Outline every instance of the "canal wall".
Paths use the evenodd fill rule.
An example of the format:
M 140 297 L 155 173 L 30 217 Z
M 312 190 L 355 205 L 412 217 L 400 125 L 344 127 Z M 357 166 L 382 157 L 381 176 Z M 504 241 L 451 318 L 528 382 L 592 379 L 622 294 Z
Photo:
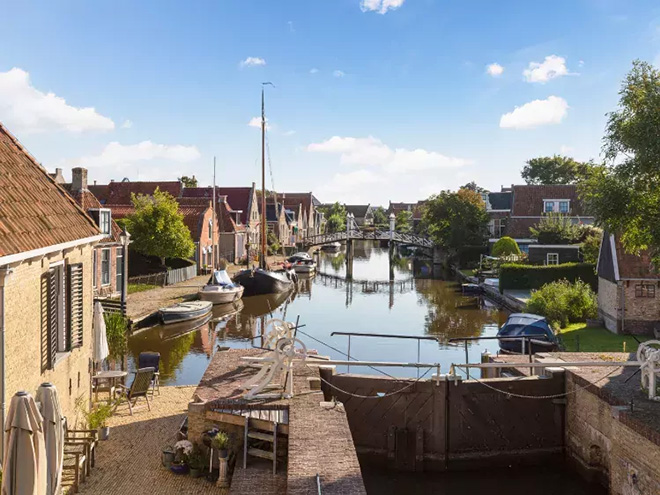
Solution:
M 559 402 L 522 399 L 514 395 L 559 395 L 564 389 L 564 371 L 559 371 L 544 377 L 531 377 L 485 380 L 490 385 L 506 392 L 497 392 L 476 381 L 450 381 L 443 377 L 439 380 L 395 380 L 390 378 L 344 374 L 324 376 L 331 385 L 323 385 L 327 401 L 334 397 L 344 404 L 354 442 L 363 459 L 383 463 L 395 469 L 416 471 L 473 468 L 485 466 L 536 463 L 554 457 L 561 457 L 564 441 L 564 423 L 563 405 Z

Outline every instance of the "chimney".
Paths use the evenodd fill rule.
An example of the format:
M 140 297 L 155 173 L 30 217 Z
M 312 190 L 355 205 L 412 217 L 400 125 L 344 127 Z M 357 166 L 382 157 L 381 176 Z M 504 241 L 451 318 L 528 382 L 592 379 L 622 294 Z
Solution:
M 61 184 L 65 183 L 65 180 L 63 176 L 62 169 L 60 168 L 56 168 L 55 173 L 51 175 L 57 184 Z
M 77 192 L 87 190 L 87 176 L 88 172 L 87 169 L 81 167 L 77 167 L 72 169 L 72 191 Z

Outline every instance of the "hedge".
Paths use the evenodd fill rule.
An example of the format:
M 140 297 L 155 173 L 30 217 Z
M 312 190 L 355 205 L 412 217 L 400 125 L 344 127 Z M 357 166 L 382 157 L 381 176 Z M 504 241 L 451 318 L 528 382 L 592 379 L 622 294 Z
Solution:
M 500 291 L 508 290 L 539 289 L 544 285 L 553 282 L 565 279 L 572 283 L 579 279 L 589 284 L 594 291 L 597 292 L 598 280 L 594 264 L 584 263 L 566 263 L 558 265 L 547 265 L 543 266 L 535 265 L 513 264 L 503 264 L 500 268 L 499 285 Z
M 458 263 L 461 268 L 476 268 L 479 264 L 482 255 L 488 254 L 488 246 L 463 246 L 460 250 L 457 257 L 458 259 Z

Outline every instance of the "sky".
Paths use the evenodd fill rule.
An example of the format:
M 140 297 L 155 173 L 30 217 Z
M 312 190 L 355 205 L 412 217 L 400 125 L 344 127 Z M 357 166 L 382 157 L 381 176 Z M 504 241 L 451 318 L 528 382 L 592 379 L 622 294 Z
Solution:
M 4 21 L 0 36 L 0 120 L 49 171 L 61 166 L 67 178 L 73 166 L 88 167 L 90 181 L 129 180 L 174 180 L 183 175 L 196 175 L 201 185 L 212 185 L 214 156 L 217 163 L 217 185 L 237 186 L 260 182 L 261 139 L 260 132 L 261 82 L 273 82 L 266 89 L 268 187 L 281 192 L 313 192 L 323 202 L 368 203 L 387 206 L 389 200 L 413 202 L 472 181 L 490 190 L 522 182 L 520 171 L 529 158 L 562 153 L 580 160 L 599 160 L 607 113 L 617 108 L 619 87 L 635 58 L 660 65 L 660 4 L 655 0 L 556 0 L 549 2 L 522 0 L 205 0 L 20 1 L 1 0 Z

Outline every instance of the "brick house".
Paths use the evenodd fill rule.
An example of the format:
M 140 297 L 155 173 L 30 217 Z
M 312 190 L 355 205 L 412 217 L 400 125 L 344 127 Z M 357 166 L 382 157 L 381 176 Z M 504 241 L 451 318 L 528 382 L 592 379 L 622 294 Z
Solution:
M 599 314 L 607 328 L 615 333 L 654 335 L 660 328 L 660 273 L 653 268 L 649 253 L 645 250 L 639 255 L 627 253 L 615 235 L 605 233 L 601 244 L 597 266 L 598 280 L 598 302 Z
M 371 207 L 368 203 L 367 205 L 345 205 L 346 212 L 352 214 L 356 223 L 359 227 L 369 226 L 373 226 L 373 212 Z
M 574 224 L 594 224 L 594 217 L 586 213 L 578 196 L 576 185 L 513 185 L 511 189 L 512 194 L 511 209 L 507 219 L 506 212 L 501 212 L 503 215 L 500 221 L 505 221 L 505 226 L 496 232 L 514 238 L 523 252 L 529 251 L 529 245 L 536 242 L 531 236 L 530 228 L 535 226 L 549 213 L 558 213 L 568 216 Z
M 88 397 L 91 391 L 91 378 L 93 299 L 92 267 L 94 246 L 107 235 L 100 233 L 96 223 L 0 123 L 0 335 L 1 374 L 0 381 L 3 408 L 0 420 L 4 423 L 5 408 L 15 391 L 25 390 L 35 394 L 40 383 L 51 382 L 57 387 L 63 412 L 72 423 L 76 420 L 76 399 L 81 396 Z
M 72 169 L 72 183 L 65 183 L 60 169 L 57 169 L 54 178 L 96 222 L 101 232 L 106 235 L 96 246 L 93 253 L 92 277 L 95 296 L 119 298 L 124 302 L 126 298 L 128 255 L 128 245 L 130 241 L 130 235 L 123 232 L 113 217 L 111 209 L 104 207 L 88 187 L 88 171 L 84 168 L 79 167 Z
M 389 218 L 390 213 L 396 215 L 403 211 L 408 211 L 412 213 L 413 230 L 416 232 L 419 230 L 422 220 L 424 208 L 427 200 L 421 200 L 416 203 L 409 203 L 401 202 L 399 203 L 390 201 L 386 213 Z
M 157 187 L 161 192 L 166 192 L 176 198 L 181 196 L 184 189 L 183 183 L 179 181 L 141 181 L 133 182 L 125 178 L 121 181 L 112 181 L 106 185 L 88 185 L 88 189 L 95 195 L 101 204 L 131 204 L 131 194 L 139 194 L 152 195 Z
M 495 242 L 503 236 L 511 213 L 513 194 L 511 188 L 502 188 L 501 192 L 487 192 L 482 195 L 486 206 L 486 210 L 489 216 L 489 230 L 490 242 Z
M 284 207 L 292 213 L 292 218 L 295 242 L 300 242 L 303 238 L 320 234 L 325 220 L 324 215 L 319 208 L 321 205 L 320 201 L 314 196 L 312 192 L 306 193 L 282 193 L 280 200 Z

